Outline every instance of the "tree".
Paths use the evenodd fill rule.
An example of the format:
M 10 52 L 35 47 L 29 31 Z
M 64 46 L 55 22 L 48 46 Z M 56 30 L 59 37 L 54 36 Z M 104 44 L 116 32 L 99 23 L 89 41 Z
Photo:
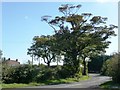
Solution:
M 55 60 L 56 52 L 55 54 L 55 49 L 53 48 L 54 46 L 54 38 L 53 37 L 48 35 L 49 36 L 47 36 L 41 35 L 43 36 L 38 37 L 40 36 L 35 36 L 33 39 L 33 44 L 28 50 L 28 54 L 31 54 L 31 51 L 33 55 L 38 57 L 39 59 L 41 57 L 48 66 L 49 67 L 51 62 L 54 60 Z
M 115 36 L 114 28 L 117 28 L 117 26 L 113 25 L 107 26 L 106 23 L 107 18 L 106 17 L 96 16 L 92 16 L 92 14 L 91 13 L 87 13 L 77 14 L 77 11 L 80 9 L 81 5 L 74 5 L 64 4 L 66 5 L 62 5 L 58 8 L 61 13 L 63 13 L 63 16 L 57 16 L 53 19 L 50 19 L 50 16 L 44 16 L 42 17 L 42 21 L 44 21 L 50 25 L 54 30 L 55 31 L 55 35 L 54 35 L 57 41 L 57 45 L 59 50 L 63 54 L 65 58 L 64 61 L 65 65 L 67 65 L 72 72 L 74 77 L 75 73 L 79 73 L 80 69 L 80 59 L 77 57 L 81 57 L 83 59 L 84 63 L 84 69 L 86 69 L 86 64 L 85 59 L 87 57 L 91 57 L 89 56 L 94 55 L 93 52 L 96 54 L 100 54 L 104 52 L 105 52 L 105 48 L 109 47 L 110 41 L 106 40 L 111 36 Z M 86 70 L 85 70 L 84 74 L 86 74 Z

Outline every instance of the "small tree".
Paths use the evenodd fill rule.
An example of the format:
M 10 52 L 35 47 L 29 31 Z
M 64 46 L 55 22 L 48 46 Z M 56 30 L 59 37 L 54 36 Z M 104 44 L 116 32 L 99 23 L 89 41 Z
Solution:
M 43 36 L 38 37 L 40 36 L 35 36 L 33 39 L 33 44 L 30 48 L 29 50 L 28 48 L 28 55 L 30 52 L 30 55 L 32 51 L 34 53 L 32 53 L 34 56 L 41 57 L 48 66 L 49 67 L 51 62 L 54 60 L 55 60 L 56 52 L 55 54 L 55 49 L 53 48 L 54 46 L 54 40 L 52 36 L 47 36 L 41 35 Z

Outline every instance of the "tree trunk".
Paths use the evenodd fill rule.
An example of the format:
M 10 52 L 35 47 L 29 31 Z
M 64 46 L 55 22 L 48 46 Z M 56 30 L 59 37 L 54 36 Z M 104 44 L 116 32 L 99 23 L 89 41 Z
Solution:
M 77 52 L 75 51 L 74 50 L 71 56 L 72 56 L 74 67 L 73 65 L 74 69 L 74 74 L 78 73 L 79 71 L 79 66 L 80 68 L 79 64 L 79 60 L 77 58 Z
M 86 62 L 84 57 L 83 64 L 84 66 L 83 71 L 83 75 L 87 75 L 87 67 Z
M 47 64 L 48 66 L 49 67 L 50 67 L 50 63 L 49 60 Z
M 40 58 L 38 58 L 39 64 L 40 66 Z
M 32 54 L 32 64 L 33 66 L 33 61 L 34 57 Z

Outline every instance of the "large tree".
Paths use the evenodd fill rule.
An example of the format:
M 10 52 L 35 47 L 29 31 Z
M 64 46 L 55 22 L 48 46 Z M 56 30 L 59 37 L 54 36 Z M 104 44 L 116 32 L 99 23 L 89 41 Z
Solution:
M 107 18 L 106 17 L 96 16 L 92 16 L 92 14 L 90 13 L 83 13 L 79 14 L 77 13 L 81 6 L 82 5 L 73 6 L 75 5 L 64 4 L 66 5 L 62 5 L 57 9 L 64 14 L 62 15 L 64 16 L 56 16 L 55 18 L 51 19 L 50 20 L 50 16 L 44 16 L 43 15 L 42 20 L 46 22 L 54 29 L 55 33 L 55 35 L 54 35 L 57 40 L 58 45 L 58 49 L 62 52 L 65 58 L 64 61 L 65 65 L 69 66 L 73 72 L 72 72 L 74 76 L 74 74 L 79 72 L 80 63 L 80 59 L 77 57 L 81 57 L 83 59 L 84 65 L 84 69 L 86 69 L 86 65 L 85 58 L 95 54 L 100 54 L 104 52 L 105 52 L 105 48 L 108 48 L 110 41 L 106 40 L 110 37 L 116 35 L 113 29 L 118 27 L 112 24 L 108 26 L 106 23 Z M 86 74 L 86 71 L 83 73 Z

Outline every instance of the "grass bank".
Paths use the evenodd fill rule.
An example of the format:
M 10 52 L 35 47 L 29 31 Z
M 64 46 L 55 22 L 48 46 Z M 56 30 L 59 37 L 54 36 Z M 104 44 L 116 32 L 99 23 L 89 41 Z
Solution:
M 11 83 L 13 84 L 3 84 L 1 85 L 3 89 L 4 88 L 18 88 L 30 86 L 34 86 L 43 85 L 40 83 L 31 83 L 27 84 L 19 83 L 21 84 L 15 83 Z
M 120 83 L 116 83 L 112 81 L 107 81 L 109 82 L 106 82 L 100 85 L 101 88 L 107 89 L 111 89 L 120 90 Z
M 78 79 L 79 78 L 71 78 L 61 79 L 53 80 L 49 80 L 39 83 L 33 82 L 35 83 L 23 84 L 22 83 L 20 84 L 15 83 L 11 84 L 1 84 L 2 88 L 19 88 L 23 87 L 34 86 L 47 85 L 59 84 L 70 83 L 77 82 L 85 80 L 87 80 L 91 77 L 87 76 L 82 76 L 82 77 Z
M 82 76 L 82 77 L 78 79 L 79 78 L 70 78 L 62 79 L 52 80 L 48 80 L 44 82 L 42 82 L 46 85 L 61 84 L 68 83 L 70 83 L 77 82 L 85 80 L 87 80 L 91 77 L 87 76 Z

